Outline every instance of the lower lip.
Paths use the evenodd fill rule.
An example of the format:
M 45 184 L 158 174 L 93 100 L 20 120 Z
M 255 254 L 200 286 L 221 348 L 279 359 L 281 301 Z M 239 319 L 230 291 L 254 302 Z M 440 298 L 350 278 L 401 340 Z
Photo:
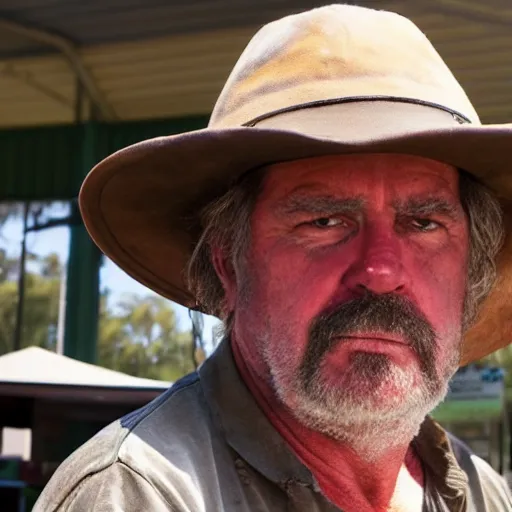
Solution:
M 415 355 L 411 347 L 407 344 L 403 342 L 380 338 L 349 337 L 342 337 L 338 338 L 339 342 L 333 350 L 333 355 L 340 354 L 347 354 L 347 352 L 355 352 L 378 353 L 386 355 L 394 359 L 399 363 L 404 364 L 411 360 L 411 355 Z

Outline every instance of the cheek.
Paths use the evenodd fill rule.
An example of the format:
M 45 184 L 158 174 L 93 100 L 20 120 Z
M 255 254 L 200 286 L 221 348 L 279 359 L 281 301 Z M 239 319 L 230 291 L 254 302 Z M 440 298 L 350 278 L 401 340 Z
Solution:
M 290 313 L 306 320 L 313 318 L 320 313 L 338 292 L 343 272 L 343 268 L 327 254 L 318 254 L 306 252 L 303 248 L 291 247 L 283 244 L 274 247 L 265 253 L 260 260 L 264 262 L 263 266 L 265 274 L 263 278 L 263 285 L 267 291 L 267 301 L 274 304 L 278 308 L 282 307 L 291 309 Z
M 253 248 L 248 264 L 251 269 L 250 283 L 250 314 L 255 316 L 266 325 L 274 345 L 288 344 L 287 349 L 300 354 L 304 352 L 307 342 L 309 330 L 312 321 L 327 305 L 339 288 L 341 269 L 337 269 L 324 257 L 311 257 L 302 249 L 283 244 L 276 244 Z M 291 345 L 289 340 L 294 340 Z
M 456 246 L 451 250 L 429 255 L 425 254 L 418 254 L 409 260 L 409 274 L 411 278 L 411 286 L 414 297 L 417 304 L 433 326 L 441 340 L 438 348 L 440 357 L 452 352 L 454 346 L 459 343 L 466 286 L 467 267 L 466 260 L 466 253 Z

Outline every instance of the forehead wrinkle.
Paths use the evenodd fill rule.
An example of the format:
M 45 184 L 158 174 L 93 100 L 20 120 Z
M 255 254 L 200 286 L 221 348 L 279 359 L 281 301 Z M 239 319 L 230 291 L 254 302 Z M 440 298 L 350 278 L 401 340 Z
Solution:
M 366 201 L 361 197 L 353 197 L 341 198 L 336 196 L 326 195 L 290 195 L 278 208 L 280 213 L 290 214 L 303 212 L 320 214 L 339 213 L 346 213 L 360 211 L 365 207 Z

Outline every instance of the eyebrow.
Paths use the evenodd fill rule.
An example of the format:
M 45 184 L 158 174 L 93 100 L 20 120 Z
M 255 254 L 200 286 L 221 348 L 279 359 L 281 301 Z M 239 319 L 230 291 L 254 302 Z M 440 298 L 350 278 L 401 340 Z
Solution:
M 279 213 L 286 214 L 306 213 L 330 215 L 331 214 L 349 213 L 362 210 L 367 203 L 362 197 L 342 198 L 327 195 L 319 196 L 310 196 L 294 195 L 286 199 L 278 208 Z
M 393 206 L 397 214 L 407 216 L 422 216 L 436 214 L 446 216 L 454 220 L 460 217 L 460 210 L 457 205 L 450 202 L 443 198 L 435 197 L 411 197 L 404 201 L 394 201 Z
M 295 214 L 300 213 L 307 214 L 330 215 L 359 212 L 363 210 L 368 202 L 362 197 L 351 197 L 343 198 L 327 195 L 292 195 L 285 200 L 277 209 L 279 214 Z M 426 216 L 435 214 L 445 216 L 456 221 L 460 216 L 460 210 L 457 205 L 443 198 L 431 196 L 414 196 L 406 199 L 393 202 L 393 207 L 398 215 L 403 216 Z

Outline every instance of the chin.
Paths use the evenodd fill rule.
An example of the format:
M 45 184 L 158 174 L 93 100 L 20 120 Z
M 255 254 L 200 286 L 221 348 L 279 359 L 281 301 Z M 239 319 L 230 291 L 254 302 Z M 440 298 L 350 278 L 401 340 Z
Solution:
M 403 408 L 414 396 L 414 401 L 427 392 L 417 371 L 410 369 L 405 371 L 401 369 L 392 369 L 384 375 L 375 375 L 366 376 L 351 372 L 336 382 L 319 382 L 320 393 L 315 393 L 320 400 L 320 395 L 326 398 L 330 407 L 336 406 L 347 411 L 361 409 L 366 415 L 373 411 L 378 414 L 392 414 L 399 409 Z
M 366 366 L 352 365 L 334 380 L 332 375 L 323 375 L 320 369 L 308 383 L 297 383 L 298 391 L 295 395 L 294 409 L 296 416 L 310 427 L 338 439 L 345 439 L 354 435 L 361 437 L 382 436 L 382 431 L 402 433 L 402 437 L 414 434 L 425 417 L 445 397 L 447 390 L 447 381 L 427 378 L 416 366 L 410 365 L 404 368 L 381 356 L 366 361 Z
M 400 365 L 384 354 L 365 354 L 361 353 L 351 359 L 348 365 L 344 369 L 332 368 L 326 365 L 321 365 L 309 381 L 304 384 L 304 388 L 307 392 L 311 392 L 315 395 L 331 396 L 333 400 L 337 396 L 340 402 L 352 401 L 356 403 L 371 403 L 375 407 L 379 408 L 387 403 L 391 405 L 404 399 L 405 395 L 412 389 L 422 385 L 424 381 L 424 377 L 416 364 Z

